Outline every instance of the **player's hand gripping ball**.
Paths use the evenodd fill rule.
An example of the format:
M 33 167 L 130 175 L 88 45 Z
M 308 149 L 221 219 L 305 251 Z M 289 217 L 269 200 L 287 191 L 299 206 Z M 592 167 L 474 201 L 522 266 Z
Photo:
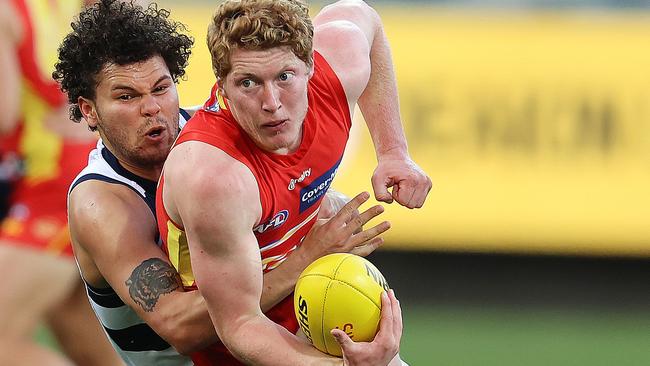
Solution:
M 378 269 L 366 259 L 353 254 L 338 253 L 325 256 L 315 261 L 304 270 L 297 281 L 294 294 L 295 313 L 300 327 L 316 348 L 322 352 L 337 356 L 343 355 L 339 345 L 330 333 L 331 329 L 337 328 L 343 330 L 354 342 L 369 342 L 373 340 L 378 328 L 381 310 L 381 293 L 388 289 L 388 284 Z

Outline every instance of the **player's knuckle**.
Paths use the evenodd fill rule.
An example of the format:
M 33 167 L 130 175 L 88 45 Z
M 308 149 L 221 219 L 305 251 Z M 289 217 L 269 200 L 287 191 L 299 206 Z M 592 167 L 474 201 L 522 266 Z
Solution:
M 374 237 L 377 234 L 374 234 L 372 230 L 367 230 L 359 234 L 359 238 L 361 241 L 362 242 L 366 242 Z
M 344 217 L 348 217 L 353 214 L 356 209 L 355 207 L 351 206 L 345 206 L 341 209 L 341 213 Z
M 365 222 L 361 215 L 360 215 L 353 217 L 353 219 L 351 221 L 355 227 L 359 227 L 363 225 Z

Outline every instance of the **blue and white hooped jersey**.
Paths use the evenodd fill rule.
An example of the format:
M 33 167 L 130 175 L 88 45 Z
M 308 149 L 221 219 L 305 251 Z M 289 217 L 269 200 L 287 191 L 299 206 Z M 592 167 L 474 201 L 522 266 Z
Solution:
M 86 289 L 90 304 L 104 329 L 113 347 L 127 365 L 188 366 L 193 365 L 190 358 L 180 354 L 163 339 L 140 318 L 134 310 L 124 303 L 112 288 L 95 288 L 86 283 Z M 77 177 L 73 182 L 68 193 L 80 183 L 90 180 L 97 180 L 127 186 L 138 194 L 148 206 L 155 218 L 155 194 L 157 182 L 145 179 L 130 172 L 120 165 L 116 157 L 105 147 L 100 139 L 97 144 L 97 148 L 90 153 L 88 165 Z M 189 114 L 181 108 L 179 122 L 181 129 L 189 118 Z

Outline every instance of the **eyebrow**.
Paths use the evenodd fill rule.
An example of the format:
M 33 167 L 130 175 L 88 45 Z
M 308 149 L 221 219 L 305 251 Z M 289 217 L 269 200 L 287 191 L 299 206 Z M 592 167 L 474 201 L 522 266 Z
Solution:
M 120 85 L 118 84 L 111 89 L 111 91 L 119 91 L 123 90 L 130 91 L 135 91 L 135 89 L 129 86 L 125 85 Z M 159 84 L 160 83 L 165 80 L 172 80 L 170 76 L 168 75 L 163 75 L 153 84 L 154 86 Z
M 236 72 L 234 72 L 232 76 L 235 80 L 251 79 L 255 79 L 257 80 L 262 78 L 257 74 L 255 74 L 248 72 L 242 73 Z M 275 75 L 278 75 L 289 70 L 289 71 L 293 71 L 297 68 L 293 65 L 287 64 L 278 71 Z
M 248 72 L 243 73 L 237 72 L 236 71 L 233 75 L 233 77 L 238 78 L 256 78 L 259 77 L 255 74 Z

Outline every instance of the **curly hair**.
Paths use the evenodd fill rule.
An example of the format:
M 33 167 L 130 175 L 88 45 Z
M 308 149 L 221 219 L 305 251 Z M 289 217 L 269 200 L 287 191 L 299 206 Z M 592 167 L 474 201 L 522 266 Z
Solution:
M 263 50 L 286 45 L 300 59 L 311 67 L 313 60 L 313 25 L 309 16 L 307 5 L 301 0 L 227 0 L 218 7 L 208 29 L 207 43 L 211 54 L 213 70 L 218 79 L 223 79 L 231 70 L 230 55 L 233 48 L 237 47 L 249 50 Z
M 146 10 L 138 5 L 114 0 L 102 0 L 84 9 L 72 25 L 72 30 L 64 39 L 58 50 L 58 62 L 52 76 L 60 85 L 62 91 L 66 93 L 71 106 L 70 117 L 73 121 L 79 122 L 83 116 L 77 103 L 79 97 L 94 100 L 100 71 L 108 64 L 126 65 L 145 61 L 157 54 L 163 58 L 174 82 L 184 76 L 194 39 L 182 33 L 186 31 L 185 24 L 168 20 L 169 10 L 159 9 L 154 2 Z

